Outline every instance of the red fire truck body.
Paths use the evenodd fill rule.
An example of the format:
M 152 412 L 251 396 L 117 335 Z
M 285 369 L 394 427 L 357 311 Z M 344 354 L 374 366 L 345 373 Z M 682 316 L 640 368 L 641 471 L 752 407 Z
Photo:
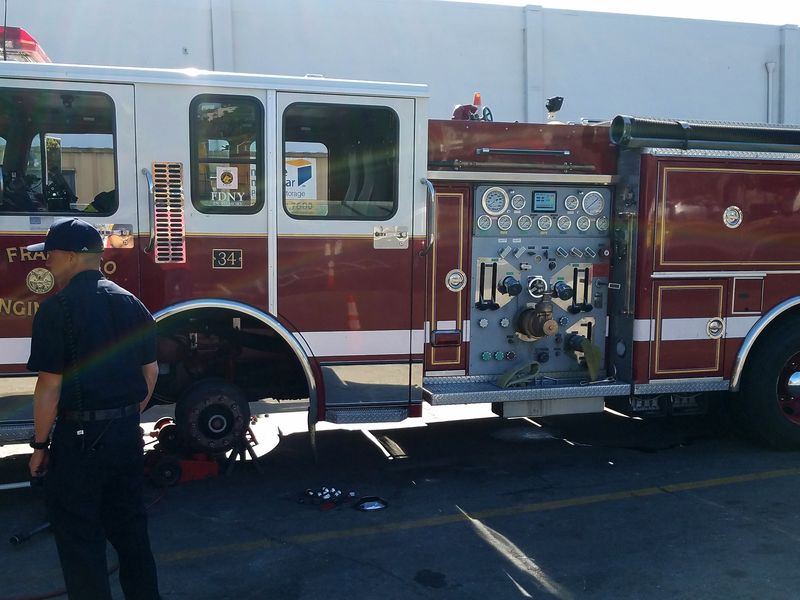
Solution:
M 0 64 L 0 137 L 5 141 L 0 221 L 0 373 L 25 374 L 32 319 L 40 303 L 57 292 L 43 255 L 26 252 L 59 216 L 79 216 L 96 226 L 105 239 L 104 273 L 142 298 L 158 320 L 160 376 L 154 399 L 176 405 L 176 424 L 191 446 L 215 452 L 229 448 L 247 427 L 248 400 L 309 398 L 309 423 L 390 422 L 421 415 L 423 400 L 433 404 L 489 403 L 504 417 L 599 412 L 612 399 L 644 412 L 696 409 L 700 392 L 737 392 L 727 400 L 767 442 L 780 447 L 797 446 L 800 436 L 800 136 L 798 129 L 646 120 L 620 117 L 599 126 L 427 120 L 425 86 L 183 71 Z M 25 406 L 9 395 L 4 398 L 0 442 L 23 438 Z

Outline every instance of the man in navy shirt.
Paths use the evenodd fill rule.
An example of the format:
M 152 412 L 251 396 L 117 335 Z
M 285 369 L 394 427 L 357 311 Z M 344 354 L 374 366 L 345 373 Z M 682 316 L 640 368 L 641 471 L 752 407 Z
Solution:
M 47 504 L 69 599 L 111 600 L 106 560 L 106 539 L 115 547 L 119 557 L 120 584 L 127 599 L 159 599 L 156 570 L 148 536 L 146 514 L 142 498 L 143 462 L 139 415 L 150 400 L 158 375 L 153 317 L 135 296 L 102 276 L 100 265 L 103 249 L 102 238 L 93 226 L 79 219 L 64 219 L 52 224 L 44 243 L 29 246 L 27 250 L 47 253 L 47 265 L 61 291 L 41 305 L 34 319 L 29 369 L 39 373 L 34 394 L 35 437 L 29 466 L 32 476 L 44 475 Z

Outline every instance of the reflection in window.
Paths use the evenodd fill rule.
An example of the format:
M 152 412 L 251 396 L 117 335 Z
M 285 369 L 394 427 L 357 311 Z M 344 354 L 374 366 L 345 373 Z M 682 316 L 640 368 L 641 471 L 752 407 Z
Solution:
M 202 212 L 231 213 L 255 213 L 263 206 L 263 163 L 261 147 L 262 143 L 263 113 L 261 105 L 255 98 L 231 96 L 200 96 L 191 103 L 191 140 L 192 200 L 196 208 Z
M 108 215 L 117 209 L 114 123 L 114 104 L 108 96 L 98 93 L 13 89 L 0 89 L 0 135 L 3 139 L 2 150 L 2 194 L 0 211 L 23 213 L 60 213 L 91 212 Z
M 362 220 L 386 220 L 394 214 L 397 208 L 399 123 L 396 113 L 391 108 L 370 106 L 298 103 L 287 108 L 284 114 L 284 203 L 287 213 L 297 218 L 308 218 Z

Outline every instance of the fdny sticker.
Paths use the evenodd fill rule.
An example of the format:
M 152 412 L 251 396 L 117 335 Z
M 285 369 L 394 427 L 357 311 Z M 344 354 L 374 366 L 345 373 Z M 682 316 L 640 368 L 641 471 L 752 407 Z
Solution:
M 216 189 L 227 190 L 237 190 L 239 186 L 238 181 L 238 167 L 226 167 L 218 166 L 216 169 Z
M 242 269 L 242 249 L 212 249 L 212 269 Z
M 29 272 L 26 278 L 26 284 L 29 290 L 36 294 L 46 294 L 52 290 L 54 286 L 54 278 L 51 272 L 44 268 L 35 268 Z

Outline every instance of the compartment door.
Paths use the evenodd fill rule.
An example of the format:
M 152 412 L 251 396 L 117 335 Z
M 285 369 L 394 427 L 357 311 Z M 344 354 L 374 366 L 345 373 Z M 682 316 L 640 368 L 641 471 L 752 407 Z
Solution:
M 428 341 L 425 348 L 425 371 L 429 374 L 438 374 L 462 375 L 466 373 L 469 335 L 469 289 L 471 245 L 472 199 L 471 189 L 467 186 L 437 187 L 436 197 L 437 241 L 428 257 L 428 298 L 426 326 L 429 330 Z
M 652 337 L 650 379 L 700 377 L 721 377 L 724 363 L 725 309 L 727 305 L 728 280 L 714 280 L 674 280 L 657 282 L 654 287 L 654 315 Z

